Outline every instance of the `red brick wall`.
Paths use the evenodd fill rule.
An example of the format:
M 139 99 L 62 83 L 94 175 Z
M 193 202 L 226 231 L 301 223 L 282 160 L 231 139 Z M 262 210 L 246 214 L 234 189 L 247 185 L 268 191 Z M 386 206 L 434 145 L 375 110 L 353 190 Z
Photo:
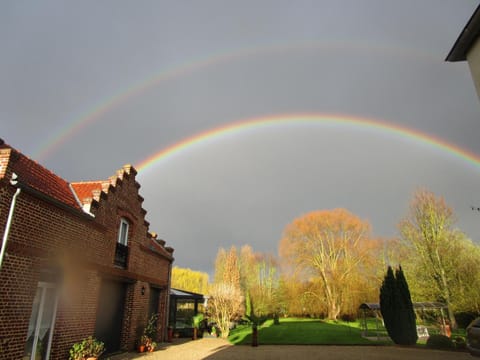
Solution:
M 68 351 L 73 343 L 94 334 L 101 282 L 103 277 L 130 281 L 127 287 L 122 334 L 122 348 L 132 350 L 147 321 L 150 283 L 166 287 L 161 293 L 159 324 L 164 324 L 166 315 L 165 300 L 170 260 L 149 250 L 151 239 L 147 234 L 148 230 L 135 176 L 125 173 L 107 193 L 102 195 L 98 202 L 93 204 L 91 211 L 95 218 L 68 211 L 24 191 L 18 197 L 7 247 L 7 251 L 0 274 L 0 359 L 15 360 L 22 358 L 26 339 L 32 304 L 41 270 L 47 268 L 58 269 L 62 276 L 60 298 L 53 337 L 51 359 L 58 360 L 68 358 Z M 129 254 L 127 270 L 116 268 L 113 263 L 120 221 L 122 217 L 129 221 Z M 11 200 L 15 189 L 4 180 L 0 180 L 0 235 L 3 236 Z M 145 294 L 141 294 L 142 285 L 146 289 Z

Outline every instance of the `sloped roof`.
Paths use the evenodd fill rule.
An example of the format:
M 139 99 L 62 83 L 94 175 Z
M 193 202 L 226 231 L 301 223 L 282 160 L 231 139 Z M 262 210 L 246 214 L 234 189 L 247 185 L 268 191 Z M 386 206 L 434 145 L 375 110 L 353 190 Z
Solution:
M 42 196 L 51 201 L 55 202 L 59 205 L 82 213 L 86 213 L 92 216 L 90 212 L 90 206 L 94 202 L 99 202 L 102 195 L 108 194 L 109 190 L 123 180 L 125 176 L 130 175 L 135 176 L 137 172 L 133 166 L 127 164 L 117 171 L 115 175 L 104 181 L 90 181 L 69 183 L 65 180 L 15 149 L 0 139 L 0 180 L 8 177 L 8 181 L 14 172 L 17 176 L 17 179 L 19 184 L 37 195 Z M 165 241 L 156 239 L 156 234 L 147 233 L 150 243 L 149 250 L 160 254 L 169 259 L 172 259 L 173 248 L 165 246 Z M 149 228 L 149 223 L 144 219 L 145 226 Z M 138 194 L 139 201 L 142 202 L 143 198 Z M 140 184 L 135 182 L 138 189 Z M 142 209 L 144 215 L 147 210 Z
M 94 191 L 101 191 L 102 189 L 102 182 L 100 181 L 93 181 L 89 182 L 77 182 L 71 183 L 71 185 L 75 192 L 77 196 L 80 200 L 87 198 L 91 198 Z
M 81 207 L 71 189 L 68 182 L 28 157 L 13 148 L 0 139 L 0 157 L 1 161 L 6 163 L 17 176 L 20 182 L 37 191 L 66 205 L 75 209 L 81 210 Z M 0 176 L 2 178 L 6 175 L 4 171 Z
M 462 61 L 466 60 L 467 54 L 478 38 L 480 34 L 480 4 L 474 12 L 468 22 L 465 26 L 446 58 L 446 61 L 454 62 L 458 61 Z
M 195 293 L 173 288 L 171 288 L 170 291 L 170 296 L 183 299 L 191 299 L 204 300 L 204 295 L 202 294 Z

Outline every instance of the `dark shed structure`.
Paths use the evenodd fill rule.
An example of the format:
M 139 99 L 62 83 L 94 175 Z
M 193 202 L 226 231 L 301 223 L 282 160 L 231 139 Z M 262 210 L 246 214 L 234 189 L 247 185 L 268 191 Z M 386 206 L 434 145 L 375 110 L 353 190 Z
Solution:
M 375 317 L 376 321 L 376 326 L 375 333 L 377 338 L 385 336 L 385 332 L 380 329 L 382 327 L 383 329 L 383 321 L 380 310 L 380 303 L 362 303 L 359 308 L 363 313 L 363 317 L 361 327 L 362 332 L 363 336 L 367 336 L 369 330 L 367 322 L 367 313 L 373 313 Z M 421 312 L 429 310 L 438 310 L 440 313 L 442 326 L 445 326 L 445 319 L 443 310 L 447 308 L 446 304 L 439 302 L 414 302 L 413 307 L 415 312 Z M 420 338 L 424 337 L 428 337 L 428 332 L 425 326 L 417 326 L 417 333 Z M 382 321 L 382 325 L 381 327 L 378 321 Z
M 192 317 L 198 314 L 200 306 L 206 307 L 207 298 L 202 294 L 195 293 L 177 289 L 171 287 L 170 292 L 170 303 L 169 326 L 177 333 L 181 336 L 187 337 L 193 335 Z

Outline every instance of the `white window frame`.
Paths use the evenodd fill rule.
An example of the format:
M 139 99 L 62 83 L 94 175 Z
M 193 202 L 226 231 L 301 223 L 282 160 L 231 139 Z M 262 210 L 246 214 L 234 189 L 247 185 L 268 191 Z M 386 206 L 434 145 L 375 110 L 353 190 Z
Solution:
M 129 227 L 129 223 L 126 219 L 122 218 L 120 220 L 119 232 L 118 233 L 118 238 L 117 242 L 125 246 L 128 246 L 128 239 Z
M 45 300 L 47 289 L 56 289 L 56 285 L 51 283 L 39 282 L 37 288 L 41 288 L 41 293 L 39 306 L 37 312 L 37 318 L 35 319 L 34 338 L 30 360 L 35 360 L 40 329 L 42 322 L 43 312 L 45 304 Z M 50 320 L 51 328 L 47 345 L 46 355 L 46 359 L 49 359 L 51 350 L 54 328 L 55 330 L 55 323 L 58 303 L 59 297 L 59 292 L 55 291 L 54 305 L 52 317 Z

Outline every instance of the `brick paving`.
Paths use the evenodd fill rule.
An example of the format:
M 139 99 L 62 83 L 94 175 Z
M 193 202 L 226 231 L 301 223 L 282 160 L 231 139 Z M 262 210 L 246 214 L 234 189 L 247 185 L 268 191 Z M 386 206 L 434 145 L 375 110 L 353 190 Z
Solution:
M 465 352 L 444 351 L 395 346 L 329 346 L 307 345 L 262 345 L 254 347 L 244 345 L 234 346 L 222 339 L 210 338 L 206 338 L 194 341 L 181 339 L 176 340 L 171 344 L 161 344 L 158 350 L 152 353 L 127 353 L 114 356 L 109 360 L 198 360 L 202 359 L 211 360 L 248 360 L 252 359 L 279 360 L 315 360 L 319 359 L 332 360 L 379 360 L 383 359 L 394 360 L 418 360 L 422 359 L 445 360 L 470 360 L 475 359 Z

